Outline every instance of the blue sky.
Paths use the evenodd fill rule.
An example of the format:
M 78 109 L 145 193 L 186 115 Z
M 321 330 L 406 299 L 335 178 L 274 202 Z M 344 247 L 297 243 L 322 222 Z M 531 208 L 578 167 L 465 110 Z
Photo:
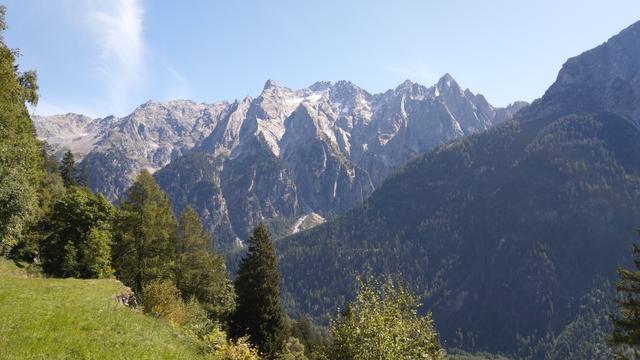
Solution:
M 542 95 L 566 59 L 598 45 L 640 18 L 640 0 L 484 0 L 387 0 L 256 0 L 252 1 L 72 0 L 6 0 L 9 28 L 5 37 L 10 46 L 21 48 L 20 67 L 38 70 L 41 100 L 34 112 L 40 114 L 79 112 L 94 116 L 125 115 L 147 100 L 162 101 L 177 98 L 187 98 L 203 102 L 238 99 L 259 94 L 265 81 L 270 78 L 285 86 L 299 89 L 319 80 L 350 80 L 372 93 L 393 88 L 407 78 L 429 86 L 447 71 L 463 86 L 484 94 L 492 104 L 505 105 L 515 100 L 532 100 Z

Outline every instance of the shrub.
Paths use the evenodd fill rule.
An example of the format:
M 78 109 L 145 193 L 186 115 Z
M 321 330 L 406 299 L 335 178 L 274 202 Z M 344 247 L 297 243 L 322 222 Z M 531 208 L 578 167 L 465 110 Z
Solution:
M 143 294 L 142 301 L 145 313 L 148 313 L 158 317 L 166 319 L 175 324 L 182 324 L 185 316 L 185 308 L 181 298 L 180 292 L 173 283 L 166 281 L 154 281 L 143 288 Z
M 204 337 L 209 334 L 218 327 L 217 324 L 210 320 L 207 315 L 207 312 L 201 304 L 194 298 L 193 298 L 183 306 L 183 317 L 181 325 L 184 330 L 189 334 L 199 339 Z
M 227 341 L 225 345 L 215 352 L 216 359 L 223 360 L 259 360 L 258 351 L 249 342 L 247 337 L 240 337 L 235 343 Z
M 409 292 L 402 284 L 389 281 L 383 284 L 371 280 L 369 285 L 359 280 L 360 288 L 355 300 L 348 307 L 346 313 L 334 322 L 331 329 L 334 341 L 327 356 L 331 359 L 376 359 L 385 360 L 420 359 L 439 360 L 445 358 L 445 354 L 438 341 L 430 314 L 424 317 L 418 316 L 417 310 L 420 305 L 416 296 Z

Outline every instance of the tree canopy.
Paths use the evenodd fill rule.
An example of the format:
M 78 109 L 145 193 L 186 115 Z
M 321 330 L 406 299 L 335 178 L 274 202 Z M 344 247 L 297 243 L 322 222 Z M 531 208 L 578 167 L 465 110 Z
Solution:
M 19 54 L 17 50 L 9 48 L 4 41 L 2 34 L 6 29 L 5 14 L 7 9 L 0 5 L 0 247 L 5 255 L 24 237 L 26 228 L 34 221 L 38 199 L 37 195 L 39 184 L 44 175 L 44 170 L 42 154 L 42 144 L 36 139 L 34 130 L 26 105 L 27 103 L 35 105 L 38 99 L 37 92 L 36 73 L 31 71 L 25 72 L 20 72 L 16 63 L 16 59 Z
M 327 355 L 330 359 L 341 360 L 376 359 L 382 360 L 445 359 L 445 354 L 437 339 L 437 334 L 430 314 L 423 316 L 418 316 L 417 311 L 420 304 L 417 297 L 411 293 L 402 285 L 390 280 L 383 284 L 370 280 L 371 286 L 359 280 L 359 290 L 355 300 L 349 305 L 344 314 L 333 323 L 331 330 L 334 340 Z
M 176 221 L 166 195 L 158 186 L 149 172 L 144 169 L 126 194 L 119 210 L 115 226 L 115 238 L 113 252 L 113 262 L 118 278 L 127 285 L 132 287 L 136 293 L 141 294 L 144 286 L 152 281 L 163 280 L 174 280 L 176 232 Z
M 41 240 L 40 250 L 43 268 L 46 273 L 59 277 L 100 278 L 110 277 L 114 273 L 111 264 L 111 226 L 115 213 L 115 208 L 101 194 L 93 195 L 87 188 L 73 187 L 68 189 L 61 199 L 55 202 L 51 213 L 48 218 L 46 227 L 48 231 L 47 236 Z
M 191 207 L 186 207 L 179 218 L 178 227 L 176 271 L 176 284 L 186 302 L 194 297 L 214 319 L 224 319 L 229 316 L 235 305 L 235 296 L 230 278 L 226 268 L 224 258 L 215 252 L 212 245 L 212 238 L 203 227 L 198 215 Z

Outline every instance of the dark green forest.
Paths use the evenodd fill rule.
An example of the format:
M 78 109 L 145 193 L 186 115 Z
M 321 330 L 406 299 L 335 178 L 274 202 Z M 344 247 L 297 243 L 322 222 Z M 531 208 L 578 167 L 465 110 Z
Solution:
M 523 355 L 522 349 L 530 349 L 549 336 L 558 337 L 576 320 L 586 303 L 585 296 L 601 286 L 602 281 L 614 279 L 616 267 L 625 261 L 640 214 L 639 198 L 640 192 L 640 133 L 629 121 L 614 115 L 585 113 L 536 120 L 516 119 L 480 135 L 444 146 L 413 162 L 383 184 L 364 205 L 344 217 L 278 243 L 287 306 L 294 311 L 311 314 L 320 321 L 350 299 L 355 290 L 354 273 L 401 273 L 407 281 L 418 288 L 427 309 L 431 309 L 446 346 Z

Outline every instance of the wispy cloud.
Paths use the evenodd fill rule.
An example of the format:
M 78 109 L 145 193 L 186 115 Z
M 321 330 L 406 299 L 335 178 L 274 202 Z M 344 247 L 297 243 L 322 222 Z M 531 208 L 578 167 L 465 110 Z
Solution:
M 68 33 L 66 41 L 78 41 L 83 47 L 83 53 L 74 59 L 85 81 L 91 84 L 82 94 L 74 94 L 72 90 L 65 93 L 43 94 L 39 105 L 31 111 L 37 114 L 53 114 L 73 112 L 102 117 L 108 115 L 125 116 L 141 103 L 149 99 L 164 100 L 191 97 L 191 89 L 188 79 L 181 73 L 180 68 L 171 63 L 165 54 L 157 53 L 147 37 L 145 26 L 145 0 L 59 0 L 57 9 L 60 15 L 71 21 L 72 27 L 79 33 Z
M 95 34 L 98 46 L 100 50 L 100 56 L 96 68 L 98 75 L 108 87 L 112 112 L 121 113 L 127 111 L 126 101 L 133 90 L 142 83 L 144 74 L 145 44 L 143 34 L 143 17 L 144 13 L 143 6 L 140 0 L 121 0 L 105 1 L 93 0 L 89 2 L 88 19 L 92 30 Z

